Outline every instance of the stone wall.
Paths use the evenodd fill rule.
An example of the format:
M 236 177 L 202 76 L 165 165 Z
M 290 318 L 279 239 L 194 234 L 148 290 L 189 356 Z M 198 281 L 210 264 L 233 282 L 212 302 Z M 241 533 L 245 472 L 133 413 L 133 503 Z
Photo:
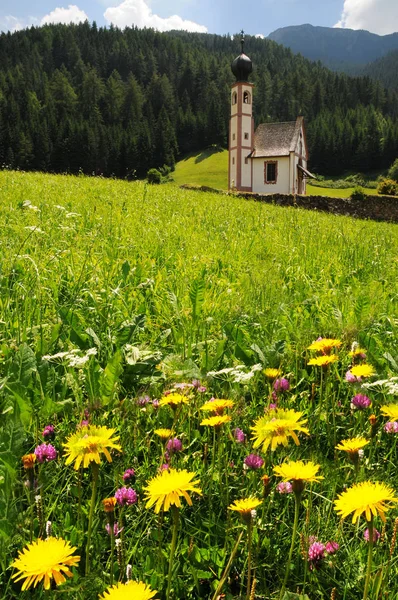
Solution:
M 235 197 L 240 197 L 250 200 L 268 203 L 281 206 L 289 206 L 347 216 L 363 219 L 369 219 L 377 221 L 384 221 L 398 223 L 398 197 L 383 196 L 375 195 L 365 195 L 364 199 L 340 198 L 334 198 L 325 196 L 282 194 L 268 194 L 264 195 L 247 192 L 234 192 L 229 194 Z M 181 187 L 203 191 L 221 193 L 220 190 L 216 190 L 206 186 L 196 186 L 186 185 Z

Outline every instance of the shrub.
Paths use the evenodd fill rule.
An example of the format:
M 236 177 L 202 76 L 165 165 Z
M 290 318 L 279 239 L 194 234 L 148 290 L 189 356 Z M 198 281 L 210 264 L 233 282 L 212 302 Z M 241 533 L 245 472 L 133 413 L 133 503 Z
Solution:
M 380 180 L 377 189 L 378 194 L 385 195 L 394 195 L 398 194 L 398 183 L 392 179 L 385 178 L 385 179 Z
M 157 169 L 153 168 L 147 171 L 147 179 L 148 183 L 153 184 L 160 184 L 162 181 L 162 176 L 161 172 Z
M 391 166 L 389 170 L 388 171 L 388 177 L 396 182 L 398 182 L 398 157 Z
M 358 186 L 356 186 L 353 190 L 350 197 L 351 197 L 352 200 L 355 200 L 362 201 L 366 199 L 366 194 L 362 188 Z

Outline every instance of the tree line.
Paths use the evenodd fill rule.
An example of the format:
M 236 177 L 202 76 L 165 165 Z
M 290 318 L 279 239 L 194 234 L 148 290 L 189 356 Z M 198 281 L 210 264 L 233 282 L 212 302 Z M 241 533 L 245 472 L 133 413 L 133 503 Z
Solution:
M 215 144 L 226 148 L 230 111 L 230 86 L 234 79 L 230 69 L 231 62 L 240 51 L 239 36 L 223 36 L 182 32 L 160 33 L 150 29 L 127 28 L 123 31 L 115 27 L 101 28 L 87 22 L 76 25 L 50 25 L 0 35 L 0 165 L 27 170 L 97 174 L 131 178 L 144 176 L 150 167 L 173 166 L 179 157 Z M 355 78 L 331 72 L 319 63 L 314 63 L 269 40 L 247 37 L 245 49 L 253 61 L 254 105 L 255 122 L 295 120 L 298 115 L 305 115 L 312 169 L 327 174 L 352 168 L 363 171 L 375 168 L 387 168 L 398 155 L 398 94 L 367 77 Z

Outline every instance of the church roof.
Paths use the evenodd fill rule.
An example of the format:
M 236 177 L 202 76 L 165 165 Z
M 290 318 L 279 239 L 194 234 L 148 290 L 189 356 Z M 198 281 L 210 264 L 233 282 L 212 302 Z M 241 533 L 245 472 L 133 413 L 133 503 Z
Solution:
M 264 123 L 259 125 L 256 130 L 254 136 L 254 149 L 250 156 L 254 158 L 263 157 L 288 156 L 290 152 L 296 150 L 300 132 L 303 122 L 303 117 L 298 117 L 296 121 L 277 123 Z

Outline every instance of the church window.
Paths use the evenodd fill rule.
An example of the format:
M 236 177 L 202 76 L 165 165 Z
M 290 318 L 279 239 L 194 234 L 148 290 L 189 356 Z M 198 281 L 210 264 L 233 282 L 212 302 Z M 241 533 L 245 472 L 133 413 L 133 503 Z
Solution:
M 232 161 L 233 166 L 235 163 L 235 159 L 233 156 Z
M 244 139 L 247 140 L 249 139 L 249 134 L 248 133 L 244 133 Z
M 236 138 L 235 133 L 233 133 L 232 138 L 234 140 L 235 140 L 235 136 Z
M 233 92 L 232 97 L 232 103 L 233 105 L 237 103 L 237 93 L 235 92 Z
M 248 104 L 252 103 L 251 102 L 251 100 L 250 93 L 248 91 L 244 91 L 243 96 L 243 103 Z
M 264 163 L 264 183 L 269 184 L 273 184 L 277 182 L 277 161 L 268 161 Z

